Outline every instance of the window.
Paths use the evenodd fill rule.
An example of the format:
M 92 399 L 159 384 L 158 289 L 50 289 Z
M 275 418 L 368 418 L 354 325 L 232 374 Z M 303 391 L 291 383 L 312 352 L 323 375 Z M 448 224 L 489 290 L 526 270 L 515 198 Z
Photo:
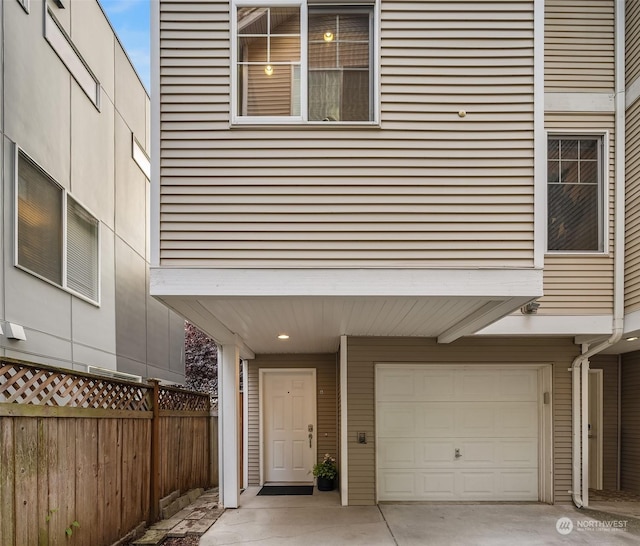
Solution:
M 17 206 L 17 241 L 16 262 L 18 266 L 54 284 L 71 291 L 95 303 L 99 300 L 99 222 L 60 186 L 25 155 L 19 152 L 18 159 Z
M 235 97 L 235 122 L 318 122 L 361 123 L 374 121 L 374 73 L 372 61 L 373 5 L 308 5 L 302 4 L 267 6 L 257 3 L 236 6 L 235 21 L 236 46 L 234 67 Z
M 61 27 L 48 7 L 45 8 L 45 17 L 44 36 L 79 85 L 98 110 L 100 109 L 100 84 L 97 79 L 73 44 L 72 40 Z
M 604 251 L 604 205 L 602 153 L 603 141 L 601 136 L 549 136 L 548 141 L 548 251 Z

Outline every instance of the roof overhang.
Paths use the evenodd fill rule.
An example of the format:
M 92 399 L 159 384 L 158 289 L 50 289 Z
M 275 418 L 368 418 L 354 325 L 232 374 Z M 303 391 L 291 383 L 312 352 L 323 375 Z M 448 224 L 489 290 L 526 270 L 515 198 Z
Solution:
M 440 343 L 449 343 L 482 329 L 542 295 L 542 271 L 533 269 L 230 269 L 151 267 L 150 293 L 205 331 L 220 344 L 237 344 L 246 359 L 256 353 L 319 353 L 337 351 L 340 335 L 361 336 L 405 336 L 436 337 Z M 278 334 L 289 334 L 288 340 L 278 339 Z

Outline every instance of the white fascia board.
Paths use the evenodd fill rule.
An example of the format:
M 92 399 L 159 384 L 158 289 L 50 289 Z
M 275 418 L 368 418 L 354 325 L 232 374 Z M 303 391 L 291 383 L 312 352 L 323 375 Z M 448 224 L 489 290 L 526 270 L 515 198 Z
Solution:
M 611 93 L 545 93 L 544 98 L 544 106 L 546 112 L 573 112 L 588 113 L 592 112 L 605 113 L 611 113 L 615 112 L 615 94 Z
M 625 334 L 638 331 L 640 330 L 640 310 L 626 314 L 624 318 L 624 330 Z
M 475 335 L 507 336 L 520 335 L 567 335 L 571 336 L 580 335 L 606 335 L 612 333 L 612 315 L 598 315 L 572 316 L 560 315 L 556 316 L 546 315 L 531 315 L 515 314 L 503 318 L 477 332 Z
M 240 297 L 263 296 L 357 296 L 371 297 L 380 296 L 449 297 L 474 297 L 498 299 L 521 298 L 535 299 L 543 295 L 543 274 L 541 269 L 339 269 L 231 269 L 150 267 L 150 294 L 156 296 L 231 296 Z

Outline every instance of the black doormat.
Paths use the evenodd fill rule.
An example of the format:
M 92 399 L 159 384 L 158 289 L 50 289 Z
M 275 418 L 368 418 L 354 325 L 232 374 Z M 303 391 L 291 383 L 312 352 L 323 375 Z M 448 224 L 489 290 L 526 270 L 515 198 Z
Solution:
M 258 493 L 258 496 L 294 495 L 313 495 L 313 491 L 314 487 L 311 485 L 299 485 L 291 486 L 279 485 L 277 486 L 263 486 Z

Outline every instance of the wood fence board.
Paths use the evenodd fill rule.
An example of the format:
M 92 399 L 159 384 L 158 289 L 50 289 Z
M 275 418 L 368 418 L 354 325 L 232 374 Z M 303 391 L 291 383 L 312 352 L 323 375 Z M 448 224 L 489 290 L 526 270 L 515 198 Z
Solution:
M 98 530 L 98 515 L 101 511 L 96 501 L 98 492 L 97 487 L 97 423 L 95 419 L 78 419 L 76 423 L 75 451 L 76 461 L 75 483 L 76 515 L 74 520 L 80 524 L 79 528 L 72 528 L 74 538 L 77 542 L 87 546 L 103 546 L 99 543 Z
M 133 486 L 132 481 L 134 477 L 133 456 L 133 449 L 123 449 L 121 458 L 122 462 L 122 480 L 121 484 L 122 498 L 122 530 L 125 534 L 133 527 L 131 515 L 134 509 L 133 490 Z M 126 419 L 122 421 L 122 446 L 135 446 L 135 437 L 131 432 L 130 420 Z
M 48 431 L 46 438 L 46 444 L 48 467 L 48 491 L 47 514 L 46 516 L 49 544 L 63 544 L 62 539 L 59 533 L 64 531 L 64 523 L 62 523 L 62 516 L 59 511 L 59 500 L 62 494 L 60 491 L 61 485 L 59 477 L 62 473 L 59 460 L 59 431 L 63 428 L 58 419 L 44 421 Z
M 117 515 L 119 511 L 117 500 L 119 498 L 117 484 L 117 466 L 116 462 L 117 452 L 117 420 L 113 419 L 98 420 L 98 437 L 100 445 L 98 459 L 98 496 L 97 501 L 101 507 L 100 512 L 101 518 L 98 524 L 102 531 L 102 535 L 108 545 L 114 542 L 120 537 L 117 533 L 119 525 Z
M 48 446 L 49 426 L 45 419 L 37 419 L 37 513 L 35 520 L 38 530 L 38 546 L 46 546 L 48 543 L 48 524 L 47 519 L 49 508 L 48 472 L 49 466 L 48 454 L 49 454 Z
M 38 499 L 37 494 L 38 487 L 37 470 L 37 443 L 33 440 L 37 439 L 37 421 L 29 418 L 18 418 L 15 424 L 15 497 L 16 543 L 21 545 L 38 544 L 38 526 L 34 524 L 33 518 L 37 516 Z
M 116 492 L 117 498 L 116 502 L 117 512 L 117 520 L 118 524 L 117 529 L 119 536 L 126 534 L 124 527 L 124 514 L 123 498 L 124 494 L 123 481 L 123 454 L 125 447 L 123 433 L 124 428 L 123 423 L 124 420 L 118 420 L 117 424 L 116 449 Z
M 16 546 L 14 531 L 14 486 L 15 482 L 14 475 L 14 436 L 13 432 L 14 424 L 14 419 L 0 417 L 0 460 L 4 462 L 0 466 L 0 535 L 6 546 Z
M 57 503 L 53 506 L 60 518 L 56 521 L 58 525 L 53 531 L 54 544 L 68 544 L 66 530 L 73 521 L 77 520 L 75 491 L 76 473 L 76 419 L 65 418 L 59 420 L 57 443 L 58 447 L 58 456 L 57 475 L 53 478 L 59 482 Z

